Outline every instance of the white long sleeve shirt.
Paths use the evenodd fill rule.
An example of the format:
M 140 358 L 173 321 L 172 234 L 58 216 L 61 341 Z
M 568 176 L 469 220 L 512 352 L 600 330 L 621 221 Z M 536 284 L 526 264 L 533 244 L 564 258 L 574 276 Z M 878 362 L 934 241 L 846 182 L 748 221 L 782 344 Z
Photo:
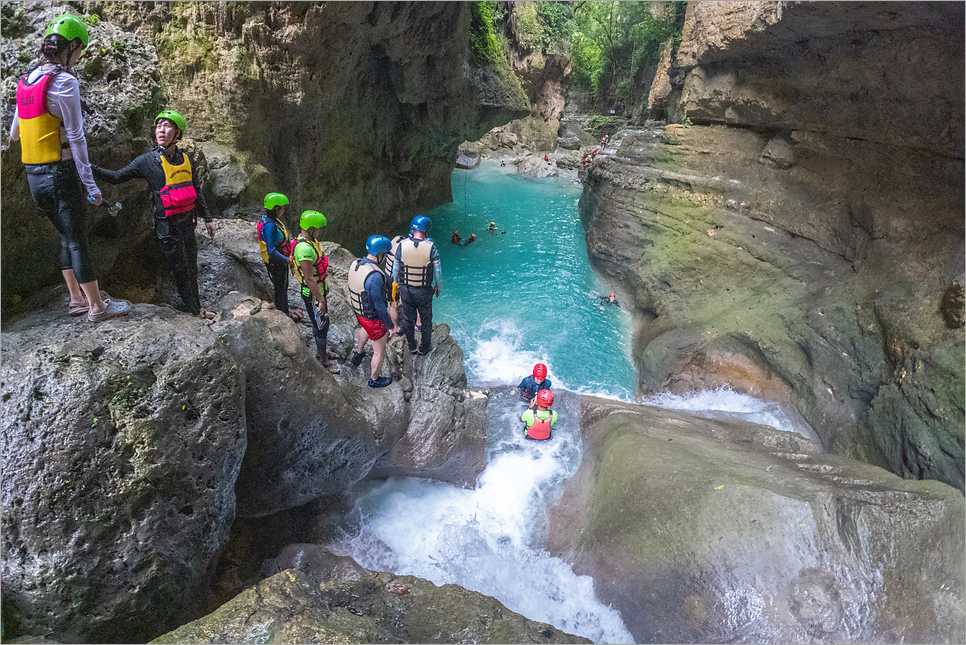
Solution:
M 63 159 L 74 159 L 81 180 L 91 197 L 101 192 L 94 181 L 88 155 L 79 90 L 78 79 L 64 70 L 56 75 L 48 88 L 47 97 L 47 105 L 50 112 L 62 122 L 64 127 L 61 131 L 62 142 L 65 134 L 70 147 L 62 151 Z M 35 82 L 43 72 L 53 68 L 53 65 L 44 65 L 29 72 L 28 82 Z M 20 140 L 19 115 L 15 113 L 10 133 L 11 140 Z

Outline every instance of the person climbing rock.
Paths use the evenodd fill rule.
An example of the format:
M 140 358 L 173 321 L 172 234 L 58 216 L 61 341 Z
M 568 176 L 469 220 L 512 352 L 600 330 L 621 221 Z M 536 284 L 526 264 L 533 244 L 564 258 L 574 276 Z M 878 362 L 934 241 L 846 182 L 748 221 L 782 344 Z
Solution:
M 291 258 L 288 254 L 291 249 L 289 236 L 282 219 L 290 200 L 282 193 L 268 193 L 264 199 L 265 212 L 257 223 L 257 230 L 260 254 L 274 288 L 274 306 L 297 322 L 303 319 L 300 311 L 290 311 L 288 297 L 288 282 Z
M 403 311 L 403 320 L 402 327 L 406 336 L 410 353 L 424 355 L 429 353 L 431 348 L 432 322 L 432 298 L 440 296 L 440 284 L 441 274 L 439 253 L 432 239 L 427 237 L 432 225 L 431 219 L 424 216 L 417 216 L 412 220 L 409 237 L 401 242 L 396 250 L 392 275 L 395 289 L 397 284 Z M 415 335 L 415 326 L 417 322 L 417 315 L 421 334 L 420 343 L 417 349 Z
M 102 294 L 90 256 L 88 237 L 87 200 L 98 206 L 102 203 L 102 195 L 94 180 L 88 156 L 78 80 L 70 71 L 81 57 L 90 40 L 84 21 L 73 15 L 65 14 L 53 19 L 40 46 L 41 65 L 19 78 L 16 91 L 16 107 L 10 132 L 10 140 L 21 142 L 22 159 L 31 196 L 40 214 L 50 220 L 60 235 L 60 267 L 69 293 L 68 314 L 72 316 L 87 315 L 89 321 L 98 322 L 128 314 L 131 303 Z
M 313 210 L 305 210 L 300 217 L 300 235 L 296 238 L 292 254 L 295 270 L 301 287 L 300 291 L 307 312 L 311 321 L 317 350 L 316 358 L 330 373 L 337 374 L 341 371 L 339 367 L 330 361 L 327 355 L 327 336 L 330 325 L 327 303 L 328 287 L 326 281 L 328 265 L 328 259 L 322 251 L 319 238 L 321 229 L 327 223 L 324 214 Z
M 532 406 L 536 394 L 541 390 L 550 390 L 552 386 L 551 381 L 546 378 L 548 372 L 547 367 L 544 363 L 539 363 L 534 366 L 532 375 L 524 378 L 518 386 L 521 395 L 521 399 Z
M 453 244 L 460 245 L 462 238 L 459 236 L 458 231 L 454 231 L 451 237 L 451 241 Z
M 114 171 L 94 166 L 94 175 L 113 184 L 120 184 L 132 179 L 146 180 L 154 213 L 155 235 L 161 246 L 162 253 L 168 268 L 173 276 L 185 310 L 200 318 L 212 320 L 216 314 L 204 310 L 201 305 L 198 284 L 197 242 L 195 232 L 198 216 L 203 219 L 209 238 L 214 241 L 215 230 L 197 176 L 192 156 L 178 149 L 177 143 L 182 139 L 186 130 L 186 120 L 178 113 L 167 108 L 155 117 L 154 136 L 157 148 L 139 156 L 121 170 Z
M 394 324 L 389 315 L 387 304 L 390 296 L 387 279 L 379 265 L 391 249 L 391 242 L 386 236 L 374 235 L 368 238 L 366 245 L 367 255 L 363 258 L 354 260 L 350 265 L 348 275 L 350 302 L 361 328 L 356 333 L 356 340 L 351 359 L 352 365 L 359 366 L 364 358 L 364 352 L 367 341 L 371 342 L 373 346 L 370 377 L 367 384 L 372 388 L 387 387 L 393 380 L 388 376 L 380 376 L 387 343 L 394 330 Z
M 552 392 L 548 389 L 542 389 L 536 395 L 531 407 L 524 411 L 520 418 L 525 425 L 524 431 L 526 439 L 535 440 L 549 440 L 552 435 L 552 426 L 557 422 L 557 413 L 549 409 L 553 404 L 554 398 Z M 532 409 L 535 403 L 536 410 Z

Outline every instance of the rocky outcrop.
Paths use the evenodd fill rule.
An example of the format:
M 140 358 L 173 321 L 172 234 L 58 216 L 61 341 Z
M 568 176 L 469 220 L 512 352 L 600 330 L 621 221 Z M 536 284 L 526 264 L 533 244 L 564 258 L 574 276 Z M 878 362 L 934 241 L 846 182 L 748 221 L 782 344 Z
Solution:
M 311 208 L 327 214 L 330 238 L 349 246 L 381 227 L 390 227 L 450 199 L 449 180 L 459 142 L 476 139 L 493 127 L 529 113 L 529 105 L 518 81 L 507 67 L 473 67 L 469 50 L 469 7 L 464 3 L 166 3 L 86 2 L 85 10 L 99 18 L 91 29 L 94 57 L 76 67 L 89 112 L 85 115 L 92 162 L 117 169 L 149 148 L 152 119 L 166 105 L 186 116 L 189 136 L 212 161 L 203 176 L 216 217 L 259 205 L 266 190 L 285 192 L 293 204 L 291 225 L 301 211 Z M 4 317 L 9 319 L 13 302 L 61 279 L 55 262 L 58 238 L 50 225 L 36 217 L 19 161 L 19 143 L 1 152 L 4 253 L 3 261 Z M 109 287 L 123 286 L 132 298 L 143 276 L 136 263 L 123 261 L 133 255 L 160 264 L 160 257 L 150 255 L 150 218 L 142 182 L 133 182 L 116 195 L 133 218 L 114 223 L 101 208 L 93 210 L 92 234 L 96 265 Z M 3 6 L 4 97 L 14 96 L 16 76 L 28 70 L 43 32 L 53 16 L 75 8 L 37 3 L 16 3 Z M 2 126 L 9 130 L 12 103 L 3 101 Z
M 12 626 L 64 642 L 136 642 L 175 626 L 202 593 L 235 515 L 234 485 L 246 446 L 244 407 L 245 377 L 223 345 L 195 318 L 148 305 L 134 305 L 130 316 L 97 325 L 68 319 L 59 298 L 54 312 L 40 312 L 3 335 L 2 501 L 4 622 L 8 636 Z
M 691 4 L 681 49 L 670 73 L 677 92 L 667 99 L 692 120 L 728 125 L 641 130 L 625 138 L 614 156 L 599 159 L 589 170 L 581 207 L 592 262 L 632 295 L 639 315 L 635 343 L 641 391 L 682 391 L 730 383 L 738 389 L 795 405 L 821 437 L 825 450 L 866 460 L 908 478 L 934 478 L 964 490 L 964 413 L 963 332 L 943 304 L 952 284 L 962 276 L 964 261 L 962 121 L 962 73 L 949 71 L 950 51 L 962 51 L 962 7 L 905 3 L 848 8 L 808 3 L 727 3 Z M 923 111 L 939 106 L 934 127 L 921 128 Z M 896 93 L 881 90 L 901 83 Z
M 312 567 L 311 576 L 295 568 L 282 571 L 247 590 L 212 614 L 155 639 L 152 643 L 286 642 L 291 643 L 387 643 L 465 642 L 480 643 L 590 643 L 587 639 L 563 633 L 550 625 L 529 620 L 507 609 L 496 600 L 454 585 L 437 586 L 419 578 L 367 572 L 345 558 L 328 565 Z
M 821 453 L 804 437 L 741 421 L 703 420 L 688 414 L 583 397 L 582 406 L 583 461 L 551 515 L 548 549 L 574 563 L 574 573 L 593 576 L 599 600 L 618 609 L 636 642 L 955 642 L 966 628 L 964 562 L 964 499 L 955 489 L 935 481 L 905 481 L 875 466 Z

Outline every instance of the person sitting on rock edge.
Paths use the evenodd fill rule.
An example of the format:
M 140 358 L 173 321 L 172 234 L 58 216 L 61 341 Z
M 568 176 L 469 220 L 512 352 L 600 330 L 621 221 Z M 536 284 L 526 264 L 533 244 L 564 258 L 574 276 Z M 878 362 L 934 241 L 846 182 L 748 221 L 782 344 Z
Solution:
M 326 353 L 328 332 L 330 323 L 327 305 L 328 286 L 326 282 L 328 261 L 321 248 L 319 237 L 321 228 L 326 225 L 326 218 L 322 213 L 308 209 L 302 213 L 300 220 L 301 230 L 293 249 L 292 256 L 297 276 L 301 286 L 301 294 L 306 310 L 310 315 L 317 349 L 316 358 L 330 373 L 337 374 L 341 371 L 339 367 L 330 361 Z
M 66 14 L 56 17 L 47 30 L 40 48 L 41 65 L 20 78 L 16 90 L 16 106 L 10 132 L 11 141 L 21 140 L 22 160 L 26 167 L 26 178 L 33 201 L 42 215 L 50 220 L 60 235 L 60 267 L 69 293 L 68 314 L 72 316 L 87 315 L 89 321 L 98 322 L 128 314 L 130 307 L 129 301 L 102 296 L 89 252 L 87 208 L 84 193 L 86 188 L 87 199 L 95 205 L 102 204 L 102 195 L 94 181 L 88 157 L 78 79 L 69 72 L 81 57 L 89 42 L 87 27 L 78 16 Z
M 204 310 L 201 306 L 198 283 L 198 250 L 195 232 L 198 216 L 202 216 L 209 238 L 214 241 L 215 230 L 197 176 L 196 167 L 191 155 L 178 149 L 177 143 L 182 139 L 187 125 L 184 118 L 174 110 L 164 110 L 155 117 L 154 135 L 157 148 L 139 156 L 121 170 L 113 171 L 95 166 L 93 170 L 95 176 L 116 185 L 132 179 L 143 179 L 147 182 L 154 213 L 155 235 L 160 244 L 164 259 L 174 279 L 185 310 L 197 317 L 209 320 L 214 319 L 215 314 Z
M 282 220 L 289 201 L 287 197 L 280 193 L 268 193 L 264 199 L 265 214 L 258 220 L 257 231 L 260 253 L 273 286 L 274 293 L 273 298 L 275 308 L 289 316 L 297 322 L 302 320 L 301 312 L 289 312 L 288 289 L 288 281 L 291 259 L 288 253 L 291 249 L 288 232 Z
M 542 441 L 551 439 L 552 433 L 551 427 L 557 422 L 557 413 L 548 409 L 553 405 L 554 396 L 549 389 L 542 389 L 537 394 L 534 400 L 536 404 L 536 411 L 532 406 L 523 412 L 520 418 L 525 425 L 524 431 L 526 439 Z
M 388 376 L 380 376 L 387 343 L 394 330 L 394 324 L 389 314 L 387 305 L 390 297 L 387 279 L 379 265 L 391 249 L 391 242 L 386 236 L 374 235 L 369 237 L 366 244 L 367 255 L 363 258 L 354 260 L 349 267 L 348 276 L 350 302 L 361 328 L 356 332 L 356 340 L 351 359 L 352 365 L 359 366 L 364 358 L 365 343 L 371 340 L 373 347 L 370 377 L 367 384 L 372 388 L 387 387 L 393 380 Z
M 534 366 L 532 375 L 524 378 L 518 386 L 521 395 L 521 399 L 532 407 L 537 392 L 544 389 L 550 390 L 552 386 L 551 381 L 546 378 L 548 371 L 546 365 L 542 363 L 539 363 Z

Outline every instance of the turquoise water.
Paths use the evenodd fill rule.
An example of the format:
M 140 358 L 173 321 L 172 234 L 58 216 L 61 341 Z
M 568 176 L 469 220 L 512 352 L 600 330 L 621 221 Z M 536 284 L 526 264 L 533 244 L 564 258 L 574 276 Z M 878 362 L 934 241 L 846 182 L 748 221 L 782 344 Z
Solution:
M 434 322 L 448 324 L 464 352 L 468 380 L 475 385 L 518 384 L 538 361 L 547 363 L 553 387 L 631 400 L 636 376 L 630 354 L 632 321 L 624 308 L 600 305 L 599 297 L 612 289 L 590 269 L 583 230 L 576 206 L 582 188 L 570 179 L 552 178 L 535 180 L 518 177 L 513 166 L 501 167 L 496 161 L 487 161 L 475 170 L 455 170 L 452 176 L 453 202 L 427 213 L 433 222 L 432 236 L 440 249 L 442 273 L 442 295 L 434 301 Z M 454 229 L 465 239 L 475 232 L 477 241 L 463 248 L 450 243 Z M 497 233 L 486 231 L 491 221 L 497 224 Z

